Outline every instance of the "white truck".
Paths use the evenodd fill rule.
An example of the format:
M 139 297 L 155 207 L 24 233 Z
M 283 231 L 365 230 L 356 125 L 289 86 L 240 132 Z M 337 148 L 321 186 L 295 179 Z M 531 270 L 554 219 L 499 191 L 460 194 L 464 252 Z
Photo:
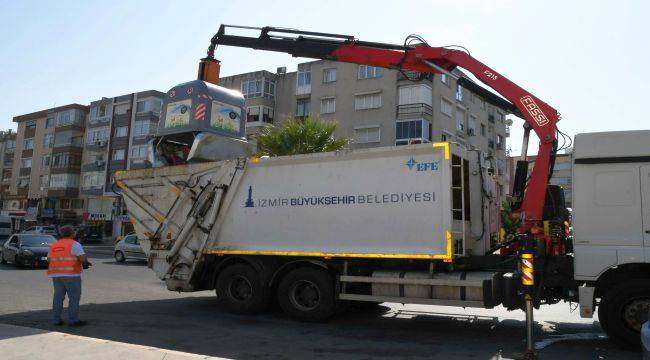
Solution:
M 421 37 L 410 35 L 402 45 L 360 41 L 352 36 L 267 27 L 257 28 L 222 25 L 211 41 L 206 58 L 201 59 L 198 80 L 173 87 L 165 97 L 155 142 L 155 168 L 119 172 L 114 176 L 151 267 L 172 291 L 216 290 L 218 300 L 230 311 L 249 314 L 262 311 L 274 296 L 288 316 L 307 321 L 320 321 L 328 318 L 348 302 L 393 302 L 490 308 L 501 305 L 510 310 L 526 309 L 527 354 L 533 355 L 532 333 L 533 307 L 565 301 L 579 302 L 582 316 L 591 317 L 597 305 L 601 324 L 611 339 L 624 346 L 638 348 L 640 326 L 648 319 L 650 296 L 650 131 L 597 133 L 576 135 L 573 162 L 573 238 L 569 234 L 570 218 L 560 186 L 547 185 L 558 148 L 558 111 L 459 48 L 430 47 Z M 531 130 L 541 141 L 532 174 L 527 174 L 528 161 L 518 161 L 513 185 L 513 210 L 507 219 L 521 222 L 512 236 L 501 236 L 500 209 L 502 197 L 490 174 L 487 154 L 449 142 L 260 159 L 248 156 L 251 149 L 245 138 L 244 98 L 241 93 L 218 87 L 219 62 L 213 57 L 216 45 L 237 46 L 399 70 L 406 79 L 423 82 L 430 75 L 443 74 L 490 103 L 526 120 L 522 153 L 526 154 Z M 451 71 L 461 66 L 504 97 L 499 97 Z M 226 28 L 260 31 L 259 37 L 226 34 Z
M 264 310 L 273 295 L 287 314 L 300 320 L 317 321 L 327 319 L 345 301 L 393 302 L 491 308 L 500 304 L 510 309 L 521 309 L 520 272 L 515 255 L 498 255 L 499 199 L 480 153 L 447 142 L 421 145 L 260 159 L 246 158 L 120 172 L 115 176 L 137 233 L 141 235 L 150 266 L 172 291 L 216 290 L 218 300 L 232 312 L 251 314 Z M 599 306 L 599 321 L 612 339 L 628 347 L 638 344 L 640 326 L 647 318 L 650 299 L 650 131 L 577 134 L 574 147 L 573 246 L 567 241 L 567 255 L 546 257 L 539 249 L 535 270 L 537 289 L 534 301 L 536 306 L 562 301 L 580 301 L 582 316 L 591 317 L 595 306 Z

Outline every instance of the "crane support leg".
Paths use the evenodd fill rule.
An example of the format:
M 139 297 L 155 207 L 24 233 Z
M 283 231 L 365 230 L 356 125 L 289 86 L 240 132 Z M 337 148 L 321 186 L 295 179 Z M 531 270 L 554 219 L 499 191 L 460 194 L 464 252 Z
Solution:
M 525 305 L 526 325 L 526 352 L 524 358 L 527 359 L 536 359 L 536 355 L 534 351 L 533 332 L 533 324 L 534 320 L 533 315 L 534 276 L 534 257 L 530 245 L 531 238 L 528 236 L 520 253 L 520 258 L 522 286 Z

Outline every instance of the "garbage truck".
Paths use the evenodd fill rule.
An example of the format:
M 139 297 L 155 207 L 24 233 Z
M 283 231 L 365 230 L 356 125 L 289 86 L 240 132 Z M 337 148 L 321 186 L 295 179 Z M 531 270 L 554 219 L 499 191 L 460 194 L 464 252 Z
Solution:
M 592 317 L 597 308 L 601 325 L 613 341 L 625 347 L 638 348 L 640 327 L 647 319 L 650 297 L 650 130 L 577 134 L 573 152 L 573 213 L 568 212 L 561 187 L 548 184 L 557 147 L 557 111 L 462 51 L 406 42 L 405 46 L 363 42 L 344 35 L 302 32 L 298 38 L 286 35 L 297 30 L 262 28 L 260 37 L 228 36 L 223 25 L 208 47 L 208 57 L 201 60 L 198 80 L 178 85 L 166 93 L 155 143 L 154 168 L 116 172 L 115 179 L 150 266 L 171 291 L 215 290 L 218 301 L 229 311 L 242 314 L 260 313 L 275 299 L 286 314 L 301 321 L 325 321 L 347 304 L 388 302 L 524 310 L 527 316 L 527 353 L 532 353 L 533 308 L 562 301 L 579 303 L 581 316 Z M 525 118 L 523 160 L 517 163 L 510 219 L 520 222 L 516 233 L 504 237 L 500 215 L 502 197 L 492 175 L 488 156 L 477 149 L 447 142 L 276 157 L 257 157 L 245 137 L 244 98 L 240 93 L 217 86 L 219 63 L 212 56 L 217 43 L 288 52 L 297 55 L 455 76 L 450 70 L 462 65 L 510 101 L 511 113 Z M 527 147 L 531 129 L 540 137 L 540 149 L 532 173 L 528 175 Z M 504 106 L 505 100 L 480 88 L 487 101 Z

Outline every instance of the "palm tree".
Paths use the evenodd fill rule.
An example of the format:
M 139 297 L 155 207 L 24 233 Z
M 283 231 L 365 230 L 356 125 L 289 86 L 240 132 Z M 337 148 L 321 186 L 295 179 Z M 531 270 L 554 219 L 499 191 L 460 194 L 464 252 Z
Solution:
M 291 119 L 286 120 L 282 126 L 264 128 L 257 138 L 258 144 L 261 149 L 259 155 L 274 156 L 278 156 L 337 151 L 345 149 L 351 140 L 344 138 L 333 138 L 333 134 L 337 126 L 336 122 L 330 121 L 324 121 L 308 117 L 303 120 Z

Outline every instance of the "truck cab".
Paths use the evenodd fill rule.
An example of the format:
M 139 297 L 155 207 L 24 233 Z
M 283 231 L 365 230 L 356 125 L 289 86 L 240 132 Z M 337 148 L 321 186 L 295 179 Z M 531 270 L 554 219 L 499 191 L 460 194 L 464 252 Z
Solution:
M 573 185 L 574 273 L 575 280 L 582 285 L 580 289 L 581 315 L 590 317 L 595 300 L 599 299 L 599 321 L 611 337 L 620 337 L 617 342 L 628 342 L 634 337 L 638 340 L 638 332 L 642 323 L 647 320 L 650 300 L 650 131 L 621 131 L 617 132 L 586 133 L 576 135 L 573 157 Z

